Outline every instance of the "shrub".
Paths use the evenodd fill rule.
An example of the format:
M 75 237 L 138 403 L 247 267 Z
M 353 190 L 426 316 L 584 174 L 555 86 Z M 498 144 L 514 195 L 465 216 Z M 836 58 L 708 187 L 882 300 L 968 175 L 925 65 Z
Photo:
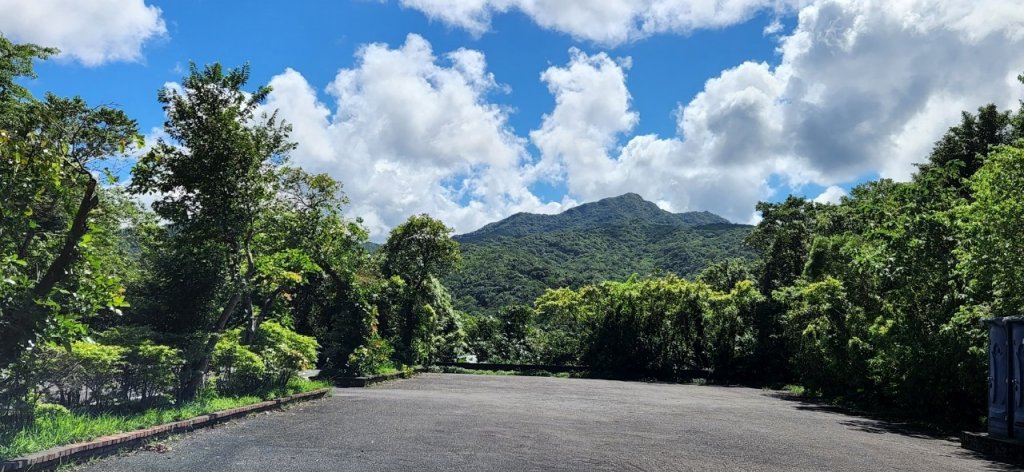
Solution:
M 152 336 L 151 332 L 145 329 L 121 327 L 108 330 L 98 336 L 108 344 L 118 345 L 128 349 L 121 378 L 121 391 L 126 401 L 137 400 L 144 404 L 150 404 L 156 400 L 169 398 L 177 383 L 179 373 L 184 361 L 180 351 L 167 346 L 156 344 L 149 340 Z
M 100 405 L 105 405 L 111 398 L 118 384 L 119 378 L 125 363 L 126 348 L 87 342 L 77 342 L 72 344 L 72 354 L 81 370 L 82 383 L 86 390 L 86 401 Z
M 261 324 L 257 331 L 250 349 L 262 359 L 266 368 L 266 374 L 270 383 L 277 386 L 284 386 L 291 377 L 295 376 L 299 371 L 313 367 L 316 361 L 319 346 L 314 338 L 299 334 L 275 322 L 268 321 Z
M 241 329 L 230 330 L 223 335 L 216 346 L 211 362 L 211 371 L 214 375 L 217 390 L 223 394 L 243 394 L 274 387 L 282 387 L 301 370 L 312 367 L 317 359 L 318 344 L 313 337 L 301 335 L 275 322 L 263 322 L 258 329 L 250 345 L 241 344 Z
M 247 346 L 240 344 L 240 330 L 229 330 L 223 335 L 216 345 L 211 361 L 211 372 L 215 376 L 217 390 L 226 395 L 245 393 L 261 389 L 265 386 L 267 370 L 265 362 Z
M 376 333 L 373 333 L 364 345 L 357 348 L 349 357 L 347 366 L 350 373 L 357 375 L 372 375 L 395 370 L 391 357 L 394 351 L 390 344 Z
M 86 405 L 108 406 L 111 402 L 126 364 L 125 357 L 128 350 L 123 347 L 80 341 L 71 344 L 70 350 L 50 345 L 44 347 L 41 355 L 48 360 L 41 364 L 42 370 L 40 376 L 44 394 L 63 405 L 71 407 Z
M 59 404 L 45 403 L 40 403 L 35 405 L 34 410 L 34 415 L 36 419 L 45 418 L 54 418 L 71 415 L 70 410 L 64 406 Z
M 166 398 L 170 396 L 177 382 L 179 372 L 184 362 L 179 351 L 167 346 L 147 342 L 131 347 L 127 357 L 127 365 L 124 371 L 122 388 L 129 399 L 137 399 L 143 403 L 150 403 L 155 399 Z

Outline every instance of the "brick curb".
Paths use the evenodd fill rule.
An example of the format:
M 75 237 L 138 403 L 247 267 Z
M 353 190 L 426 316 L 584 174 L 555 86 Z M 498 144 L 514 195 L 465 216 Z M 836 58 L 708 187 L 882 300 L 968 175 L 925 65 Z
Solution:
M 139 444 L 153 438 L 186 432 L 210 426 L 239 417 L 272 409 L 295 402 L 320 398 L 328 394 L 329 388 L 311 391 L 240 407 L 224 410 L 193 418 L 155 426 L 143 429 L 100 437 L 92 440 L 56 447 L 3 462 L 0 462 L 0 472 L 10 472 L 26 470 L 45 470 L 68 462 L 108 455 Z

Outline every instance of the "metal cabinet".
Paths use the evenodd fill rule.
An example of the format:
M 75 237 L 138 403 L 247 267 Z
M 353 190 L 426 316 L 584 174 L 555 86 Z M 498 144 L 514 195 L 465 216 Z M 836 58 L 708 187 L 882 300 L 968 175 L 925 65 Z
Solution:
M 1002 437 L 1012 437 L 1024 439 L 1024 317 L 1014 316 L 981 320 L 988 328 L 989 339 L 988 356 L 989 367 L 988 384 L 988 430 L 990 435 Z
M 1012 421 L 1013 415 L 1013 403 L 1010 399 L 1011 375 L 1011 364 L 1013 357 L 1010 353 L 1012 334 L 1011 335 L 1012 324 L 1008 324 L 1003 317 L 983 320 L 988 327 L 989 339 L 988 359 L 989 363 L 988 390 L 988 430 L 990 435 L 1004 437 L 1009 437 L 1013 435 Z M 1024 329 L 1017 330 L 1024 333 Z
M 1010 336 L 1009 355 L 1012 359 L 1010 363 L 1010 382 L 1008 390 L 1012 422 L 1011 429 L 1012 436 L 1018 438 L 1024 438 L 1024 318 L 1018 317 L 1006 318 L 1005 323 Z

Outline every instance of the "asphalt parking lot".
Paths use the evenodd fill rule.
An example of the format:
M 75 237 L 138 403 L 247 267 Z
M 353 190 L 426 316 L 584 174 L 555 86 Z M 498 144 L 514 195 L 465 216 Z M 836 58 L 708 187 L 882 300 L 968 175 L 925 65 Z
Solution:
M 78 469 L 92 471 L 270 471 L 293 470 L 340 471 L 619 471 L 742 470 L 869 471 L 1016 470 L 978 457 L 949 440 L 910 432 L 896 425 L 844 414 L 786 398 L 778 392 L 741 388 L 574 379 L 444 374 L 422 374 L 413 379 L 397 381 L 365 389 L 336 389 L 331 397 L 193 432 L 167 441 L 165 446 L 98 460 Z

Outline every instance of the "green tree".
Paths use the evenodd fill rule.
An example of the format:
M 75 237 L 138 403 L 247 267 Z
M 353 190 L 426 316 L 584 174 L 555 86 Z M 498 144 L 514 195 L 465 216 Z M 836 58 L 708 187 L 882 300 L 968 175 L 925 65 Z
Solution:
M 984 166 L 969 179 L 969 187 L 975 200 L 963 210 L 960 231 L 964 236 L 965 244 L 961 253 L 961 272 L 968 276 L 969 293 L 993 316 L 1019 316 L 1024 305 L 1024 222 L 1021 217 L 1024 213 L 1024 147 L 1007 145 L 996 148 L 985 160 Z
M 740 282 L 752 279 L 749 261 L 739 258 L 731 258 L 713 263 L 707 267 L 698 275 L 697 280 L 706 283 L 716 290 L 722 292 L 727 292 L 731 290 Z
M 277 121 L 276 113 L 262 113 L 261 106 L 271 89 L 267 85 L 248 92 L 243 89 L 249 79 L 249 65 L 225 71 L 219 63 L 200 69 L 193 64 L 180 89 L 165 88 L 157 95 L 168 117 L 164 127 L 172 142 L 162 140 L 134 166 L 131 187 L 136 193 L 156 193 L 162 195 L 153 205 L 154 211 L 172 226 L 171 244 L 214 255 L 219 266 L 208 269 L 222 271 L 219 311 L 195 326 L 207 338 L 193 355 L 182 391 L 183 398 L 193 398 L 201 385 L 219 338 L 240 305 L 249 320 L 255 316 L 253 301 L 261 276 L 256 247 L 260 227 L 259 222 L 274 202 L 278 170 L 285 162 L 287 154 L 295 145 L 288 140 L 290 127 Z
M 427 360 L 429 349 L 417 349 L 417 345 L 428 346 L 433 334 L 428 311 L 424 307 L 434 295 L 435 279 L 457 268 L 461 260 L 458 243 L 451 239 L 452 230 L 440 221 L 423 214 L 410 217 L 407 221 L 392 230 L 387 241 L 380 249 L 382 275 L 387 278 L 397 277 L 403 282 L 402 299 L 398 303 L 397 312 L 381 322 L 390 336 L 395 336 L 397 352 L 401 362 L 410 365 Z
M 50 94 L 42 101 L 36 100 L 16 81 L 33 76 L 32 60 L 45 58 L 57 51 L 32 45 L 16 45 L 0 36 L 0 187 L 5 189 L 4 199 L 0 203 L 0 274 L 4 278 L 0 292 L 0 370 L 9 366 L 42 337 L 61 338 L 84 334 L 78 319 L 102 309 L 114 309 L 123 304 L 118 278 L 105 275 L 103 260 L 88 245 L 98 235 L 92 222 L 103 201 L 103 190 L 95 174 L 104 159 L 122 153 L 141 142 L 135 122 L 120 111 L 109 107 L 91 107 L 81 98 L 63 98 Z

